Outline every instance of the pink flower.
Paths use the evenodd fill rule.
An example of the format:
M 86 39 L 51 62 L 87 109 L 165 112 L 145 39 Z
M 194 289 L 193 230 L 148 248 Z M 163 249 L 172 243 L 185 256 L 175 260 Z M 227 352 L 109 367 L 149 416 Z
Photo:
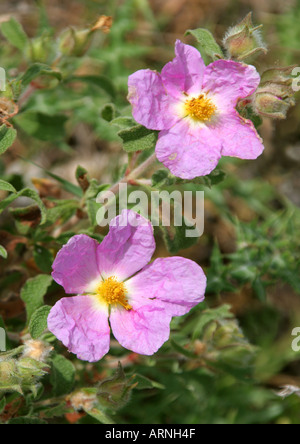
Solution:
M 157 158 L 176 176 L 186 179 L 190 179 L 208 174 L 216 167 L 221 156 L 227 156 L 238 157 L 242 159 L 255 159 L 262 153 L 264 148 L 261 140 L 252 122 L 241 117 L 235 108 L 239 99 L 247 97 L 254 93 L 260 82 L 260 77 L 255 67 L 229 60 L 217 60 L 206 67 L 198 50 L 177 40 L 175 48 L 176 58 L 164 67 L 161 74 L 150 70 L 140 70 L 129 77 L 129 92 L 128 99 L 133 107 L 133 115 L 136 121 L 149 129 L 160 131 L 156 149 Z
M 191 308 L 203 301 L 206 287 L 206 278 L 201 267 L 191 260 L 179 257 L 158 259 L 147 266 L 155 250 L 155 243 L 152 226 L 148 220 L 131 210 L 124 210 L 121 215 L 112 220 L 109 233 L 101 244 L 86 235 L 75 235 L 59 252 L 54 262 L 52 275 L 56 282 L 63 286 L 67 294 L 78 294 L 78 296 L 63 298 L 53 307 L 48 318 L 48 329 L 73 353 L 77 354 L 78 358 L 92 362 L 99 361 L 110 349 L 110 329 L 108 319 L 115 337 L 123 347 L 143 355 L 153 355 L 170 337 L 170 322 L 173 316 L 180 316 L 188 313 Z

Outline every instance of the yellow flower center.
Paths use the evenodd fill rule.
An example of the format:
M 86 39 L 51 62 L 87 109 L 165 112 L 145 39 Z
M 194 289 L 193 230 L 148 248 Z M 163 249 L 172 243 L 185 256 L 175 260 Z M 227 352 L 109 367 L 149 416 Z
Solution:
M 185 102 L 185 108 L 187 115 L 197 120 L 202 121 L 210 121 L 212 117 L 215 113 L 217 109 L 213 102 L 209 99 L 202 93 L 199 97 L 190 99 Z
M 115 305 L 119 304 L 127 310 L 131 310 L 133 308 L 129 304 L 126 298 L 127 291 L 124 283 L 117 281 L 116 277 L 112 276 L 114 277 L 110 277 L 101 283 L 97 290 L 97 295 L 101 300 L 105 302 L 109 305 L 115 304 Z

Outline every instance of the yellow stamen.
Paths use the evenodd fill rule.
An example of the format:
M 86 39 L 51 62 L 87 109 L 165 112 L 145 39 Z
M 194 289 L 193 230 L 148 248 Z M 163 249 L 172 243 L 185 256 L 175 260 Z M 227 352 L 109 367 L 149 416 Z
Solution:
M 110 277 L 101 283 L 97 290 L 97 295 L 101 300 L 105 302 L 109 305 L 115 304 L 115 305 L 119 304 L 127 310 L 131 310 L 133 308 L 129 304 L 126 298 L 127 291 L 124 283 L 117 281 L 116 277 L 112 276 L 114 277 Z
M 190 99 L 185 102 L 185 108 L 187 115 L 197 120 L 202 121 L 210 121 L 212 117 L 215 113 L 217 109 L 213 102 L 209 99 L 202 93 L 199 97 Z

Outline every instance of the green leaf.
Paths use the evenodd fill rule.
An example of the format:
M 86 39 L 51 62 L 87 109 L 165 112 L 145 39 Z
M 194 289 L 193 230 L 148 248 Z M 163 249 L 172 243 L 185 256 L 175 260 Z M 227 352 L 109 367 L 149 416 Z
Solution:
M 7 191 L 15 193 L 17 192 L 15 188 L 9 183 L 1 179 L 0 180 L 0 190 Z
M 165 386 L 144 376 L 139 374 L 135 374 L 133 377 L 132 382 L 133 384 L 137 383 L 137 386 L 135 387 L 137 390 L 154 389 L 158 389 L 162 390 L 165 389 Z
M 168 170 L 164 169 L 160 169 L 155 172 L 152 177 L 152 187 L 160 189 L 166 186 L 170 186 L 174 184 L 177 180 L 176 177 L 172 176 Z
M 47 211 L 44 205 L 37 192 L 31 189 L 27 188 L 24 189 L 17 193 L 12 194 L 2 201 L 0 203 L 0 214 L 3 212 L 6 207 L 19 197 L 27 197 L 31 199 L 36 202 L 40 209 L 41 213 L 41 225 L 45 223 L 46 221 L 47 215 Z
M 44 273 L 51 273 L 53 260 L 54 259 L 52 253 L 46 248 L 40 245 L 35 245 L 33 254 L 35 262 L 38 268 Z
M 7 259 L 8 255 L 6 249 L 2 246 L 0 244 L 0 257 L 5 258 L 3 259 Z
M 209 187 L 210 188 L 213 186 L 217 185 L 225 180 L 226 176 L 226 174 L 224 171 L 217 169 L 216 168 L 213 172 L 208 175 L 203 177 L 200 177 L 199 180 L 201 184 L 201 180 L 204 181 L 205 185 Z M 196 183 L 197 183 L 197 179 L 196 179 L 191 182 Z
M 22 160 L 35 166 L 41 169 L 49 176 L 59 182 L 64 190 L 80 198 L 83 196 L 83 192 L 81 188 L 53 173 L 47 170 L 36 163 L 23 157 L 22 156 Z
M 31 279 L 27 280 L 21 291 L 21 298 L 24 302 L 26 306 L 27 318 L 27 325 L 28 325 L 34 312 L 44 305 L 44 297 L 47 292 L 48 288 L 52 282 L 52 277 L 48 275 L 43 275 L 41 274 Z
M 205 326 L 211 322 L 212 321 L 217 321 L 225 319 L 231 319 L 234 317 L 231 311 L 231 306 L 226 304 L 223 305 L 215 309 L 207 309 L 202 312 L 200 316 L 194 331 L 193 334 L 193 340 L 198 339 L 202 333 Z
M 161 231 L 162 230 L 165 243 L 168 249 L 171 254 L 177 254 L 181 250 L 189 248 L 197 243 L 200 237 L 186 237 L 186 230 L 190 230 L 194 227 L 188 227 L 185 222 L 184 217 L 182 220 L 182 226 L 173 226 L 169 227 L 165 226 L 160 226 Z
M 108 122 L 110 122 L 114 119 L 116 115 L 116 112 L 115 105 L 110 103 L 104 106 L 101 111 L 101 117 Z
M 16 130 L 12 128 L 8 128 L 5 124 L 0 127 L 0 155 L 4 153 L 13 143 L 17 135 L 17 134 Z
M 108 416 L 103 412 L 100 410 L 96 408 L 90 409 L 92 410 L 85 409 L 85 412 L 94 418 L 102 424 L 115 424 L 115 422 Z
M 96 227 L 97 225 L 97 214 L 100 208 L 101 208 L 101 204 L 92 199 L 89 199 L 87 202 L 87 211 L 91 225 L 93 226 L 91 227 Z
M 200 51 L 203 57 L 205 54 L 215 60 L 225 58 L 222 50 L 215 40 L 211 32 L 205 29 L 200 28 L 193 30 L 188 30 L 185 35 L 192 35 L 196 39 L 200 46 Z
M 60 81 L 62 78 L 61 72 L 55 71 L 49 66 L 41 63 L 36 63 L 32 65 L 31 65 L 21 78 L 22 83 L 23 87 L 24 87 L 28 86 L 31 82 L 31 81 L 40 76 L 50 76 L 55 78 Z
M 49 115 L 38 112 L 32 111 L 27 111 L 20 114 L 13 119 L 21 129 L 26 133 L 31 136 L 43 141 L 62 141 L 65 137 L 65 124 L 68 119 L 65 115 L 60 114 L 54 115 Z
M 51 225 L 61 220 L 61 223 L 63 223 L 70 219 L 75 213 L 78 208 L 79 204 L 79 202 L 75 200 L 61 200 L 63 201 L 58 201 L 56 206 L 47 210 L 47 224 Z
M 74 385 L 75 379 L 75 368 L 71 362 L 61 355 L 56 355 L 52 361 L 52 366 L 50 378 L 51 383 L 53 387 L 54 395 L 59 396 L 69 393 L 72 389 Z
M 137 125 L 129 129 L 121 130 L 118 134 L 121 139 L 122 139 L 123 143 L 124 150 L 127 152 L 131 152 L 148 150 L 154 148 L 156 145 L 158 137 L 158 132 L 147 129 L 141 125 Z
M 119 116 L 111 121 L 110 124 L 118 126 L 123 129 L 131 127 L 136 126 L 136 123 L 134 119 L 130 116 Z
M 34 312 L 31 318 L 29 325 L 29 331 L 32 338 L 35 339 L 39 338 L 47 328 L 47 321 L 51 308 L 50 306 L 43 306 Z
M 41 245 L 35 245 L 33 252 L 33 254 L 34 260 L 38 268 L 44 273 L 51 273 L 52 266 L 53 260 L 53 256 L 51 252 L 46 248 Z
M 28 43 L 28 38 L 22 27 L 20 23 L 18 22 L 13 18 L 9 19 L 11 20 L 5 22 L 1 24 L 1 31 L 4 36 L 12 45 L 18 49 L 23 52 L 25 49 Z

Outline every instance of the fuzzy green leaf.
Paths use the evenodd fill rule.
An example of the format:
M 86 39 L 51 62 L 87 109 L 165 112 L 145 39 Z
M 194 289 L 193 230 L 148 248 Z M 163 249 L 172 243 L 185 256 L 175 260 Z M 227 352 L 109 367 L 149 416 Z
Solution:
M 31 81 L 40 76 L 50 76 L 55 78 L 60 81 L 62 78 L 61 72 L 55 71 L 49 66 L 41 63 L 36 63 L 32 65 L 31 65 L 21 78 L 22 83 L 23 87 L 24 87 L 28 86 L 31 82 Z
M 0 127 L 0 155 L 4 153 L 13 143 L 17 135 L 17 134 L 16 130 L 12 128 L 8 128 L 5 124 Z
M 1 179 L 0 180 L 0 190 L 7 191 L 15 193 L 17 192 L 15 188 L 9 183 Z
M 34 312 L 31 318 L 29 325 L 29 331 L 32 338 L 35 339 L 39 338 L 47 328 L 47 319 L 49 315 L 51 308 L 50 306 L 43 306 Z
M 37 203 L 41 212 L 41 225 L 45 223 L 46 221 L 47 215 L 47 211 L 44 205 L 37 192 L 31 189 L 27 188 L 24 189 L 17 193 L 12 194 L 2 201 L 0 203 L 0 214 L 3 212 L 6 207 L 19 197 L 26 197 L 31 199 Z
M 7 252 L 6 249 L 2 246 L 0 244 L 0 257 L 4 258 L 5 259 L 6 259 L 8 255 L 7 256 Z
M 141 125 L 137 125 L 131 128 L 123 130 L 118 133 L 119 137 L 122 139 L 123 143 L 124 150 L 127 152 L 131 152 L 148 150 L 154 148 L 157 142 L 158 132 L 149 130 Z
M 13 18 L 9 19 L 11 20 L 5 22 L 1 24 L 1 31 L 4 36 L 8 41 L 9 43 L 21 51 L 24 51 L 28 43 L 28 38 L 20 23 L 18 22 Z
M 25 302 L 27 315 L 27 323 L 28 325 L 34 312 L 44 305 L 44 297 L 47 292 L 48 288 L 52 282 L 52 276 L 42 274 L 28 280 L 27 281 L 21 291 L 21 299 Z
M 205 29 L 200 28 L 193 30 L 188 30 L 185 35 L 192 35 L 196 39 L 200 46 L 200 51 L 203 57 L 205 54 L 214 60 L 225 58 L 222 50 L 215 40 L 211 32 Z
M 50 378 L 51 383 L 53 387 L 54 395 L 59 396 L 69 393 L 72 389 L 74 385 L 75 379 L 75 369 L 72 363 L 61 355 L 56 355 L 52 362 L 52 366 Z

